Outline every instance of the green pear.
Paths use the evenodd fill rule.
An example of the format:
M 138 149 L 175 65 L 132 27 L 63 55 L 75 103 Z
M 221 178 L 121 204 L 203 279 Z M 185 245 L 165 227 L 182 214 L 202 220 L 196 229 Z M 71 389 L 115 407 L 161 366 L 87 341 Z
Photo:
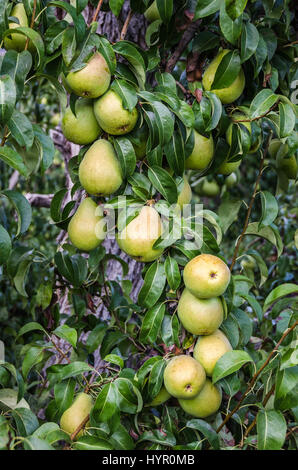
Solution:
M 100 126 L 106 133 L 114 135 L 122 135 L 131 132 L 135 126 L 138 118 L 138 113 L 136 108 L 134 108 L 130 111 L 124 109 L 120 96 L 112 90 L 108 90 L 104 95 L 94 102 L 94 112 Z
M 122 185 L 122 174 L 120 165 L 113 147 L 111 143 L 104 139 L 99 139 L 92 144 L 85 154 L 83 159 L 79 167 L 79 178 L 82 185 L 87 192 L 92 195 L 96 194 L 109 195 L 115 192 Z
M 148 7 L 144 14 L 145 18 L 151 23 L 157 20 L 159 20 L 161 19 L 159 11 L 157 7 L 157 5 L 156 0 L 154 0 L 152 4 Z
M 85 393 L 79 393 L 75 399 L 72 405 L 62 414 L 60 422 L 60 426 L 62 430 L 71 435 L 88 416 L 93 406 L 93 401 L 91 396 Z M 84 431 L 82 430 L 76 435 L 76 439 L 77 438 L 83 435 Z
M 277 168 L 283 171 L 289 179 L 296 179 L 297 175 L 297 170 L 298 168 L 296 159 L 295 154 L 289 155 L 289 150 L 287 144 L 283 144 L 279 139 L 272 139 L 269 146 L 268 151 L 270 157 L 276 160 Z
M 108 65 L 104 57 L 97 51 L 88 61 L 86 66 L 82 69 L 77 71 L 71 72 L 66 76 L 66 83 L 76 95 L 91 98 L 96 98 L 104 94 L 107 90 L 109 88 L 111 76 Z
M 21 52 L 24 50 L 27 39 L 27 37 L 20 33 L 14 33 L 9 36 L 4 37 L 4 46 L 6 50 L 12 49 Z M 26 12 L 23 3 L 17 3 L 12 9 L 10 16 L 15 17 L 19 20 L 19 24 L 14 22 L 9 22 L 9 29 L 15 29 L 19 27 L 28 27 L 28 20 Z
M 244 73 L 241 67 L 239 74 L 231 85 L 225 88 L 217 89 L 211 89 L 212 85 L 217 69 L 223 58 L 229 52 L 228 48 L 220 52 L 210 64 L 207 68 L 203 76 L 202 83 L 205 90 L 210 91 L 216 94 L 223 104 L 227 104 L 231 103 L 240 97 L 244 89 L 245 85 L 245 78 Z
M 200 195 L 209 197 L 213 197 L 217 196 L 220 192 L 220 188 L 217 182 L 214 180 L 209 181 L 207 178 L 204 178 L 204 179 L 199 189 L 199 191 Z
M 190 156 L 186 159 L 185 164 L 185 168 L 195 170 L 203 170 L 208 167 L 213 157 L 214 153 L 214 144 L 213 139 L 211 133 L 209 138 L 203 136 L 194 130 L 194 147 L 192 152 Z
M 142 160 L 146 155 L 146 146 L 148 139 L 149 135 L 149 131 L 147 126 L 145 123 L 140 127 L 135 127 L 131 133 L 130 134 L 130 140 L 134 148 L 137 160 Z
M 233 173 L 229 174 L 225 180 L 225 185 L 226 183 L 227 188 L 231 188 L 232 187 L 237 183 L 238 179 L 237 174 L 235 172 L 231 172 Z
M 154 407 L 162 404 L 168 400 L 171 396 L 168 392 L 164 386 L 163 385 L 161 389 L 155 398 L 147 405 L 144 406 L 147 406 Z
M 138 261 L 147 262 L 155 260 L 163 253 L 163 249 L 154 249 L 153 246 L 156 240 L 159 238 L 163 231 L 161 219 L 157 211 L 152 207 L 148 206 L 144 206 L 136 217 L 118 234 L 117 239 L 120 248 L 126 253 Z
M 205 383 L 201 391 L 194 398 L 190 399 L 179 399 L 179 403 L 183 410 L 190 415 L 199 418 L 205 418 L 217 412 L 220 406 L 222 398 L 222 395 L 220 387 L 216 385 L 213 385 L 209 379 L 206 379 Z
M 221 325 L 224 315 L 223 305 L 219 297 L 213 297 L 205 299 L 201 299 L 193 295 L 188 289 L 185 288 L 179 300 L 178 307 L 178 316 L 184 328 L 189 332 L 195 335 L 210 335 Z
M 164 371 L 164 384 L 167 391 L 173 396 L 177 398 L 181 398 L 190 399 L 196 396 L 200 392 L 204 385 L 206 378 L 205 372 L 203 368 L 193 357 L 186 355 L 181 355 L 173 358 L 169 361 Z
M 97 247 L 104 239 L 106 235 L 104 216 L 102 208 L 95 203 L 91 198 L 87 197 L 80 204 L 76 212 L 71 219 L 68 226 L 68 234 L 71 241 L 78 249 L 85 251 L 89 251 Z
M 190 185 L 186 176 L 184 174 L 183 179 L 182 190 L 181 188 L 180 192 L 178 187 L 178 196 L 177 203 L 181 208 L 182 209 L 185 204 L 189 204 L 192 198 L 192 191 Z
M 76 115 L 74 115 L 70 107 L 67 108 L 62 119 L 62 131 L 65 137 L 70 141 L 76 144 L 84 145 L 92 143 L 101 134 L 101 130 L 95 117 L 93 109 L 93 101 L 86 98 L 81 98 L 75 102 L 75 109 Z
M 184 269 L 183 275 L 185 286 L 192 294 L 201 299 L 215 297 L 222 295 L 225 291 L 230 281 L 230 271 L 227 265 L 219 257 L 209 254 L 201 254 L 190 260 L 186 265 Z
M 227 337 L 219 330 L 217 330 L 208 336 L 202 336 L 198 338 L 193 354 L 194 358 L 202 365 L 205 371 L 207 376 L 212 376 L 213 371 L 216 364 L 220 357 L 221 357 L 227 352 L 232 350 L 232 347 Z

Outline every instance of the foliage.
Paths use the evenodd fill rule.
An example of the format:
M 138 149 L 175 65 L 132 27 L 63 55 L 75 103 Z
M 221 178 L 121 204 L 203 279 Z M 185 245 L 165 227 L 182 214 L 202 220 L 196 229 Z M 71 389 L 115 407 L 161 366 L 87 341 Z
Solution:
M 253 449 L 294 449 L 298 446 L 294 431 L 297 426 L 297 288 L 295 281 L 297 246 L 294 218 L 297 213 L 296 185 L 279 164 L 280 155 L 267 154 L 271 138 L 280 139 L 287 149 L 288 158 L 297 154 L 297 107 L 293 97 L 293 83 L 298 80 L 297 43 L 294 32 L 294 7 L 290 1 L 197 0 L 157 1 L 160 18 L 149 24 L 146 31 L 146 49 L 125 39 L 112 44 L 106 37 L 96 33 L 97 23 L 86 24 L 83 14 L 87 1 L 68 2 L 24 0 L 30 26 L 18 29 L 28 40 L 24 51 L 6 50 L 0 58 L 1 187 L 0 200 L 0 307 L 1 339 L 5 345 L 5 361 L 0 361 L 0 449 L 56 449 L 69 446 L 75 449 Z M 126 220 L 120 220 L 121 200 L 116 197 L 125 194 L 127 209 L 154 199 L 156 209 L 161 215 L 177 200 L 187 157 L 193 152 L 195 130 L 206 137 L 213 136 L 216 156 L 203 171 L 189 171 L 194 203 L 203 202 L 203 245 L 189 249 L 188 236 L 197 241 L 198 224 L 182 219 L 187 228 L 182 237 L 175 236 L 176 212 L 170 213 L 170 237 L 156 241 L 165 250 L 159 259 L 144 266 L 142 273 L 144 281 L 137 298 L 132 296 L 132 281 L 127 279 L 128 263 L 100 246 L 87 255 L 66 242 L 57 246 L 56 237 L 65 228 L 73 212 L 79 189 L 78 166 L 88 146 L 83 147 L 67 166 L 73 185 L 65 205 L 65 163 L 50 136 L 59 110 L 63 113 L 69 99 L 60 76 L 83 68 L 95 49 L 105 57 L 113 78 L 112 87 L 121 97 L 124 108 L 131 109 L 138 103 L 139 125 L 148 128 L 145 162 L 137 162 L 133 145 L 139 140 L 133 133 L 111 138 L 122 169 L 124 182 L 113 198 L 96 198 L 119 211 L 119 223 L 126 224 L 137 214 L 128 212 Z M 176 354 L 192 352 L 196 338 L 181 327 L 175 310 L 183 288 L 182 271 L 187 262 L 201 252 L 221 255 L 230 265 L 234 257 L 232 281 L 225 294 L 226 316 L 222 328 L 234 349 L 218 360 L 212 379 L 223 388 L 223 402 L 217 415 L 203 420 L 186 415 L 173 397 L 160 408 L 149 405 L 161 390 L 166 359 Z M 94 398 L 94 406 L 84 435 L 73 439 L 59 428 L 60 417 L 73 401 L 74 395 L 85 390 Z M 230 86 L 242 66 L 246 79 L 246 87 L 240 98 L 231 105 L 223 105 L 212 90 Z M 201 81 L 203 70 L 220 47 L 232 50 L 218 68 L 211 91 L 203 91 Z M 11 10 L 14 2 L 5 0 L 0 5 L 0 41 L 10 36 Z M 236 185 L 228 187 L 226 178 L 217 171 L 223 161 L 240 162 Z M 252 126 L 251 135 L 240 121 L 233 124 L 231 146 L 226 143 L 225 135 L 235 109 L 245 113 Z M 32 207 L 25 196 L 29 193 L 54 194 L 50 208 Z M 198 26 L 171 69 L 169 64 L 186 31 L 196 21 Z M 198 194 L 203 180 L 218 182 L 221 194 L 213 198 Z M 123 275 L 113 282 L 106 277 L 107 264 L 121 263 Z M 130 0 L 132 14 L 142 14 L 152 2 L 148 0 Z M 119 16 L 125 2 L 111 0 L 103 3 L 103 9 Z M 19 173 L 16 187 L 8 189 L 15 170 Z M 108 313 L 102 318 L 95 315 L 101 304 Z M 245 219 L 252 194 L 254 199 L 247 225 Z M 77 97 L 71 94 L 69 100 L 73 110 Z M 236 406 L 236 411 L 225 424 L 225 418 Z M 61 9 L 65 11 L 59 22 L 55 16 Z M 259 148 L 252 154 L 247 150 L 259 143 Z

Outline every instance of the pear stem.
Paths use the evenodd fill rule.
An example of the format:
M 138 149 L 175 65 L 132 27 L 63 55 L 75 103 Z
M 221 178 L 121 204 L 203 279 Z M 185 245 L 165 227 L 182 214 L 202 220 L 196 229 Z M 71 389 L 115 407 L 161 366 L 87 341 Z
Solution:
M 34 24 L 36 11 L 37 5 L 37 0 L 34 0 L 32 15 L 30 26 L 31 30 L 33 28 Z M 26 50 L 28 49 L 29 41 L 29 37 L 27 37 L 24 50 Z
M 96 21 L 99 13 L 100 12 L 103 1 L 104 0 L 99 0 L 98 4 L 95 11 L 90 24 Z
M 265 150 L 262 155 L 259 171 L 256 181 L 253 193 L 248 207 L 245 221 L 243 229 L 238 239 L 234 252 L 232 261 L 230 266 L 230 270 L 231 272 L 236 262 L 238 253 L 239 251 L 240 245 L 247 229 L 252 209 L 258 189 L 259 183 L 260 182 L 263 171 L 264 165 L 264 161 L 267 154 L 270 143 L 272 136 L 272 131 L 271 131 L 268 137 L 266 145 Z
M 89 413 L 80 424 L 77 428 L 71 435 L 70 438 L 72 442 L 76 437 L 79 432 L 85 427 L 88 422 L 90 418 L 90 417 Z
M 130 9 L 127 16 L 122 29 L 120 35 L 120 40 L 124 40 L 124 39 L 126 35 L 130 20 L 131 20 L 133 13 L 131 9 Z

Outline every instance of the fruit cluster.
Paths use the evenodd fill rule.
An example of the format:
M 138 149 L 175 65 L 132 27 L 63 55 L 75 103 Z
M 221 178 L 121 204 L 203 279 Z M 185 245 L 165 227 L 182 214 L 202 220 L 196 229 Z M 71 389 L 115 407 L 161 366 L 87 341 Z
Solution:
M 206 377 L 211 377 L 215 366 L 220 357 L 232 349 L 231 345 L 228 339 L 219 329 L 224 317 L 223 303 L 220 297 L 225 291 L 230 281 L 230 271 L 226 264 L 218 257 L 208 254 L 201 254 L 187 263 L 184 270 L 184 278 L 185 288 L 180 298 L 178 306 L 178 316 L 185 329 L 193 335 L 199 335 L 192 357 L 188 355 L 180 355 L 173 358 L 168 362 L 164 372 L 164 383 L 165 389 L 160 392 L 165 400 L 172 396 L 177 398 L 181 407 L 190 415 L 200 418 L 205 418 L 214 413 L 219 409 L 221 402 L 221 388 L 212 384 L 211 380 Z

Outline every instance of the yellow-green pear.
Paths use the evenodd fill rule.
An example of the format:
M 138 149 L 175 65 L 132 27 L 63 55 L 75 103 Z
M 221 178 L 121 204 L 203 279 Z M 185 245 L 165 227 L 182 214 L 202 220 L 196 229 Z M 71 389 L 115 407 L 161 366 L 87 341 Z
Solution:
M 4 37 L 4 46 L 6 50 L 12 49 L 20 52 L 24 50 L 27 39 L 27 37 L 20 33 L 14 33 L 9 36 Z M 19 20 L 19 24 L 14 22 L 9 22 L 9 29 L 15 29 L 19 27 L 28 27 L 28 20 L 26 12 L 23 3 L 17 3 L 12 9 L 10 16 L 15 17 Z
M 150 407 L 158 406 L 162 404 L 168 400 L 171 396 L 168 392 L 164 386 L 163 385 L 161 389 L 159 392 L 156 397 L 152 400 L 152 402 L 145 406 L 152 406 Z
M 219 257 L 209 254 L 201 254 L 190 260 L 185 266 L 183 276 L 186 288 L 195 296 L 203 299 L 206 298 L 216 297 L 222 295 L 225 291 L 230 281 L 230 271 L 227 265 Z
M 109 90 L 101 97 L 94 102 L 94 112 L 97 120 L 100 126 L 106 133 L 114 135 L 122 135 L 131 132 L 135 127 L 138 117 L 138 113 L 135 107 L 131 111 L 124 109 L 122 101 L 119 95 L 114 90 Z
M 97 247 L 104 239 L 106 235 L 104 215 L 102 208 L 95 203 L 90 197 L 83 199 L 76 212 L 71 219 L 68 226 L 68 234 L 71 241 L 78 249 L 85 251 L 89 251 Z
M 214 145 L 213 138 L 211 134 L 209 138 L 204 136 L 200 134 L 194 129 L 194 147 L 192 152 L 190 156 L 186 159 L 185 164 L 185 168 L 195 170 L 203 170 L 208 167 L 213 157 L 214 153 Z
M 212 382 L 207 378 L 202 389 L 198 395 L 191 399 L 179 399 L 179 403 L 183 410 L 190 415 L 199 418 L 205 418 L 217 412 L 220 406 L 222 398 L 222 395 L 220 387 L 212 384 Z
M 67 108 L 62 119 L 62 131 L 67 140 L 80 145 L 84 145 L 92 143 L 101 134 L 101 130 L 95 117 L 93 109 L 93 101 L 86 98 L 79 98 L 75 104 L 75 109 L 76 115 L 74 115 L 70 107 Z
M 66 76 L 66 82 L 71 89 L 76 95 L 89 98 L 96 98 L 104 94 L 107 90 L 109 88 L 111 76 L 108 65 L 103 55 L 98 52 L 96 52 L 88 61 L 86 66 L 82 69 L 77 71 L 71 72 Z
M 193 357 L 186 355 L 181 355 L 173 358 L 169 361 L 164 371 L 164 384 L 167 391 L 173 396 L 177 398 L 181 398 L 190 399 L 196 396 L 203 388 L 206 378 L 205 372 L 203 368 Z
M 144 206 L 136 217 L 118 234 L 117 239 L 120 248 L 126 253 L 135 259 L 142 262 L 149 262 L 155 260 L 163 253 L 163 249 L 154 249 L 153 246 L 155 242 L 160 236 L 163 230 L 161 219 L 157 211 L 152 207 L 148 206 Z
M 93 194 L 109 195 L 115 192 L 122 185 L 122 175 L 121 168 L 114 149 L 111 143 L 104 139 L 99 139 L 92 144 L 85 154 L 83 159 L 79 167 L 79 180 L 86 191 L 90 194 L 95 195 Z
M 237 174 L 235 172 L 231 172 L 233 173 L 229 174 L 225 180 L 225 185 L 226 183 L 227 188 L 231 188 L 232 187 L 237 183 L 238 179 Z
M 60 422 L 60 426 L 62 430 L 71 435 L 88 416 L 93 406 L 93 401 L 91 396 L 85 393 L 79 393 L 75 399 L 73 403 L 62 415 Z M 85 432 L 82 430 L 77 434 L 76 438 L 80 437 Z
M 239 74 L 231 85 L 225 88 L 219 89 L 211 89 L 212 85 L 217 69 L 223 58 L 226 54 L 230 52 L 228 49 L 224 49 L 214 59 L 207 68 L 203 76 L 202 83 L 205 90 L 211 91 L 216 94 L 223 104 L 227 104 L 231 103 L 240 97 L 244 89 L 245 85 L 245 77 L 242 67 L 240 70 Z
M 296 179 L 297 175 L 297 170 L 298 168 L 296 159 L 295 154 L 289 155 L 289 150 L 287 144 L 283 144 L 279 139 L 272 139 L 269 146 L 268 151 L 270 157 L 276 159 L 277 168 L 282 170 L 289 179 Z
M 159 11 L 157 7 L 157 5 L 156 0 L 154 0 L 152 4 L 148 7 L 144 14 L 145 18 L 151 23 L 157 20 L 159 20 L 161 19 Z
M 216 364 L 219 359 L 227 352 L 232 350 L 232 347 L 227 337 L 220 330 L 216 330 L 211 334 L 207 336 L 202 336 L 198 338 L 193 354 L 194 358 L 202 365 L 205 371 L 207 376 L 212 376 L 213 371 Z
M 177 203 L 181 208 L 182 209 L 185 204 L 189 204 L 192 198 L 192 191 L 190 185 L 186 176 L 184 174 L 183 179 L 183 183 L 182 188 L 179 192 L 178 190 L 178 196 Z
M 223 305 L 219 297 L 213 297 L 205 299 L 201 299 L 193 295 L 188 289 L 185 288 L 179 300 L 178 307 L 178 316 L 184 328 L 189 332 L 195 335 L 210 335 L 221 325 L 224 315 Z
M 224 176 L 229 175 L 238 169 L 242 161 L 240 158 L 240 160 L 233 162 L 228 162 L 226 161 L 222 162 L 220 166 L 218 167 L 217 172 L 219 174 L 226 175 Z
M 220 188 L 217 182 L 214 180 L 209 181 L 207 178 L 204 178 L 204 179 L 199 189 L 199 191 L 200 195 L 209 197 L 213 197 L 217 196 L 220 192 Z

